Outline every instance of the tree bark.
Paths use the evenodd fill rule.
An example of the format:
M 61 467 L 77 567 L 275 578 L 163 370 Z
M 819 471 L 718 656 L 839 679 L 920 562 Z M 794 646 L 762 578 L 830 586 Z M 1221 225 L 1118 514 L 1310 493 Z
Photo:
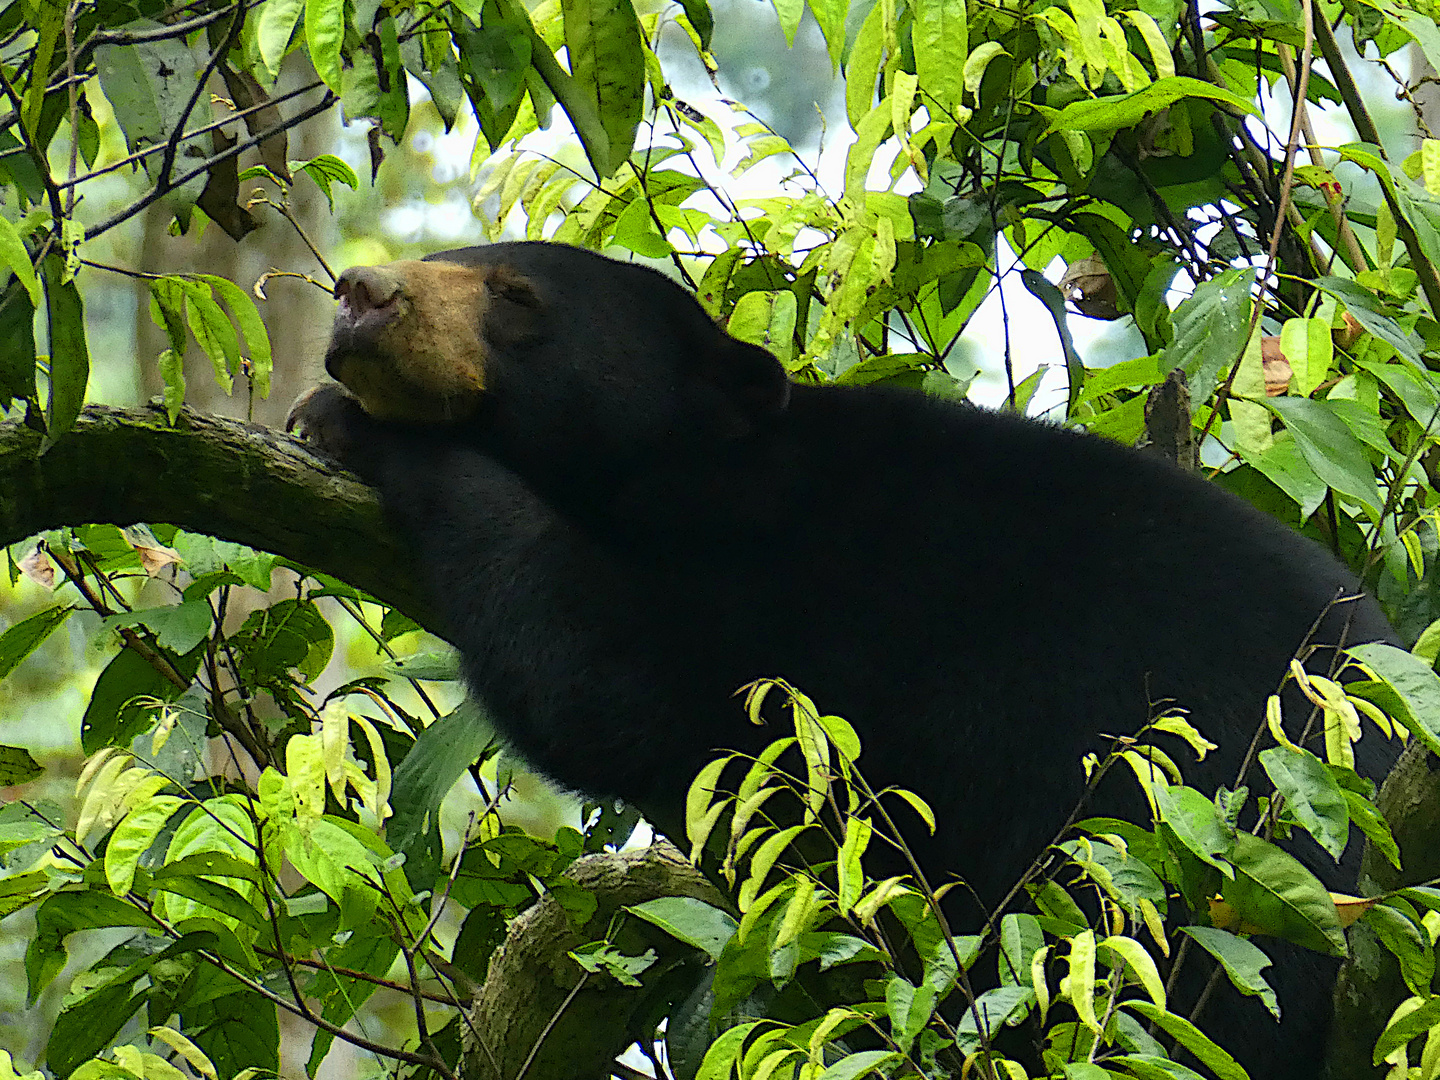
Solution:
M 444 632 L 408 550 L 386 526 L 376 492 L 298 440 L 273 429 L 184 410 L 172 428 L 160 408 L 121 409 L 95 405 L 86 407 L 75 428 L 41 456 L 41 436 L 17 421 L 0 423 L 0 543 L 10 544 L 55 527 L 93 523 L 167 523 L 278 554 L 329 573 L 401 610 L 431 631 Z
M 619 909 L 664 896 L 689 896 L 723 909 L 730 906 L 722 895 L 674 846 L 662 840 L 643 850 L 589 856 L 576 861 L 565 875 L 597 898 L 597 912 L 582 926 L 573 926 L 560 903 L 549 894 L 513 921 L 505 939 L 492 956 L 485 982 L 474 1001 L 466 1030 L 465 1075 L 490 1080 L 509 1080 L 523 1073 L 525 1080 L 597 1080 L 612 1075 L 611 1065 L 632 1041 L 631 1022 L 644 999 L 645 986 L 627 987 L 605 974 L 586 975 L 568 953 L 586 943 L 605 938 Z M 647 921 L 630 915 L 620 927 L 612 942 L 626 956 L 655 951 L 656 963 L 639 977 L 647 986 L 682 961 L 696 956 L 696 951 Z

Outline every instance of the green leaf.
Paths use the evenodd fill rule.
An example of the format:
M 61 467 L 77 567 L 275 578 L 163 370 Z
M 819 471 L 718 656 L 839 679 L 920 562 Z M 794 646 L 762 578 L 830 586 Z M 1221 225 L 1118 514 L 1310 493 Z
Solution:
M 404 678 L 429 681 L 458 681 L 461 677 L 459 655 L 456 651 L 415 653 L 407 657 L 384 661 L 380 667 L 388 674 Z
M 846 42 L 846 19 L 848 11 L 848 0 L 808 0 L 809 6 L 827 44 L 833 72 L 838 73 L 841 60 Z
M 163 704 L 179 697 L 182 690 L 136 652 L 126 647 L 114 657 L 99 676 L 82 720 L 81 735 L 82 750 L 88 755 L 106 746 L 124 746 L 150 726 L 154 712 Z
M 1281 419 L 1295 440 L 1305 460 L 1319 478 L 1335 490 L 1377 510 L 1380 506 L 1374 475 L 1362 444 L 1329 403 L 1291 396 L 1267 398 L 1260 402 Z
M 183 358 L 188 338 L 184 320 L 185 278 L 174 275 L 169 275 L 150 281 L 151 299 L 150 312 L 153 323 L 165 331 L 172 351 Z
M 423 875 L 419 867 L 436 865 L 439 855 L 439 810 L 441 801 L 468 767 L 479 759 L 493 739 L 493 729 L 478 707 L 468 699 L 454 711 L 422 731 L 409 752 L 394 771 L 391 800 L 394 814 L 387 824 L 386 837 L 393 850 L 407 854 L 406 873 L 419 881 Z
M 890 1021 L 892 1038 L 903 1048 L 908 1048 L 918 1034 L 928 1023 L 934 1012 L 936 997 L 935 989 L 927 984 L 917 987 L 900 975 L 890 976 L 886 986 L 886 1011 Z
M 272 367 L 272 352 L 266 328 L 253 300 L 247 292 L 228 279 L 216 275 L 198 274 L 196 278 L 212 287 L 222 300 L 243 335 L 251 364 L 251 379 L 256 392 L 263 398 L 268 397 Z
M 1159 907 L 1165 903 L 1165 890 L 1158 876 L 1144 861 L 1102 839 L 1097 841 L 1078 840 L 1063 842 L 1059 847 L 1069 854 L 1082 869 L 1130 914 L 1138 915 L 1140 900 L 1147 900 Z
M 772 0 L 787 47 L 793 47 L 794 39 L 804 13 L 804 0 Z
M 199 806 L 194 807 L 175 831 L 166 850 L 165 863 L 175 862 L 197 853 L 219 852 L 245 862 L 255 862 L 255 827 L 244 796 L 233 794 L 208 799 Z M 173 924 L 192 918 L 209 918 L 231 927 L 244 923 L 258 926 L 262 915 L 249 907 L 248 901 L 257 891 L 253 883 L 245 882 L 242 893 L 221 882 L 208 882 L 198 877 L 168 877 L 155 884 L 164 891 L 155 901 L 156 911 Z M 201 889 L 187 888 L 184 882 L 201 882 L 211 887 Z M 238 907 L 248 908 L 250 918 L 240 918 Z
M 867 819 L 852 816 L 845 820 L 845 835 L 837 863 L 838 901 L 841 915 L 848 913 L 862 895 L 865 885 L 865 877 L 862 864 L 862 856 L 868 845 L 874 828 Z
M 734 936 L 738 925 L 729 914 L 696 898 L 679 896 L 658 898 L 626 909 L 660 928 L 679 940 L 708 954 L 712 960 L 718 961 L 726 943 Z
M 1241 112 L 1259 115 L 1254 103 L 1226 89 L 1186 76 L 1169 76 L 1133 93 L 1079 101 L 1068 105 L 1052 118 L 1048 130 L 1097 131 L 1101 132 L 1114 131 L 1133 127 L 1151 113 L 1158 112 L 1183 98 L 1203 98 L 1221 103 Z
M 1054 323 L 1065 358 L 1069 382 L 1067 415 L 1072 414 L 1084 388 L 1085 370 L 1083 362 L 1075 348 L 1068 324 L 1068 316 L 1063 295 L 1058 288 L 1041 274 L 1025 267 L 1021 272 L 1022 282 L 1028 291 L 1045 305 Z
M 893 1062 L 901 1059 L 901 1054 L 892 1051 L 870 1050 L 849 1055 L 831 1065 L 820 1075 L 819 1080 L 857 1080 L 873 1072 L 877 1072 Z
M 151 882 L 158 892 L 166 894 L 167 909 L 172 913 L 172 918 L 191 918 L 214 919 L 235 930 L 242 926 L 259 931 L 269 929 L 265 914 L 255 908 L 240 891 L 228 885 L 209 881 L 200 876 L 173 876 L 163 879 L 156 879 Z M 183 901 L 193 905 L 193 909 L 182 906 Z
M 24 747 L 0 745 L 0 787 L 10 787 L 25 783 L 40 775 L 44 770 Z M 5 840 L 0 837 L 0 849 L 4 848 Z
M 1214 803 L 1192 788 L 1155 783 L 1151 786 L 1161 821 L 1165 823 L 1184 847 L 1204 862 L 1228 874 L 1230 870 L 1227 861 L 1233 848 L 1233 839 L 1221 820 Z
M 96 68 L 104 94 L 114 111 L 115 121 L 124 133 L 127 147 L 130 153 L 165 143 L 190 101 L 201 71 L 195 52 L 186 39 L 170 37 L 131 45 L 102 45 L 95 50 Z M 125 31 L 139 35 L 164 33 L 166 25 L 149 19 L 139 19 L 126 23 Z M 198 127 L 210 120 L 209 95 L 202 94 L 191 112 L 187 127 Z M 163 155 L 155 152 L 142 159 L 142 165 L 153 180 L 157 178 Z M 204 177 L 193 183 L 192 200 L 204 185 Z
M 303 0 L 264 0 L 255 16 L 256 38 L 256 47 L 261 60 L 271 79 L 278 77 L 281 63 L 289 47 L 295 29 L 305 5 Z
M 36 398 L 36 348 L 33 328 L 35 308 L 31 303 L 28 294 L 13 275 L 0 294 L 0 407 L 7 407 L 11 399 L 30 400 Z
M 1241 458 L 1259 471 L 1299 505 L 1301 521 L 1306 520 L 1324 500 L 1329 490 L 1328 486 L 1320 479 L 1306 461 L 1297 442 L 1289 432 L 1279 432 L 1269 447 L 1259 454 L 1240 448 Z
M 1261 327 L 1257 324 L 1246 345 L 1231 381 L 1231 397 L 1229 405 L 1232 433 L 1231 445 L 1241 453 L 1259 453 L 1273 444 L 1272 427 L 1273 419 L 1264 407 L 1247 398 L 1266 395 L 1261 352 Z
M 1378 903 L 1365 913 L 1364 920 L 1398 961 L 1406 985 L 1416 994 L 1427 994 L 1435 972 L 1435 956 L 1427 931 L 1420 923 L 1420 918 L 1416 910 L 1403 900 L 1396 899 L 1386 903 Z
M 1366 332 L 1389 344 L 1403 358 L 1423 370 L 1416 343 L 1412 335 L 1403 330 L 1395 320 L 1385 313 L 1382 303 L 1376 295 L 1355 282 L 1333 276 L 1325 276 L 1314 280 L 1314 285 L 1340 302 Z
M 305 0 L 304 21 L 305 36 L 311 60 L 317 74 L 332 92 L 340 95 L 342 87 L 341 49 L 345 33 L 344 0 Z
M 985 71 L 992 59 L 998 55 L 1009 55 L 1000 42 L 988 41 L 983 43 L 970 53 L 965 62 L 964 69 L 964 86 L 966 91 L 973 95 L 979 95 Z
M 858 131 L 861 122 L 874 106 L 881 62 L 884 50 L 884 5 L 878 3 L 871 8 L 862 25 L 852 46 L 846 66 L 845 87 L 847 117 L 853 129 Z
M 173 425 L 184 405 L 187 384 L 184 375 L 183 356 L 172 349 L 164 349 L 157 359 L 157 367 L 164 386 L 162 398 L 168 421 Z
M 1025 913 L 1012 913 L 1004 916 L 1001 923 L 1000 950 L 997 962 L 1001 983 L 1005 985 L 1029 985 L 1031 965 L 1034 954 L 1046 944 L 1043 931 L 1035 916 Z
M 174 796 L 155 795 L 132 810 L 113 830 L 107 842 L 104 863 L 106 880 L 115 895 L 122 897 L 128 893 L 133 885 L 139 860 L 152 845 L 165 825 L 186 800 Z
M 1273 747 L 1259 753 L 1260 763 L 1280 794 L 1284 796 L 1289 810 L 1318 843 L 1338 861 L 1348 841 L 1349 829 L 1349 810 L 1344 794 L 1325 763 L 1308 750 Z
M 41 3 L 26 13 L 33 13 L 29 28 L 37 31 L 37 39 L 31 59 L 30 78 L 21 110 L 22 123 L 32 142 L 43 146 L 44 140 L 41 135 L 41 114 L 45 101 L 52 58 L 63 28 L 64 10 L 57 4 Z
M 0 637 L 0 680 L 7 676 L 60 626 L 64 623 L 73 609 L 69 604 L 43 610 L 9 627 Z
M 1248 339 L 1253 271 L 1239 268 L 1225 271 L 1196 287 L 1192 295 L 1180 304 L 1172 315 L 1175 334 L 1172 344 L 1164 350 L 1162 367 L 1168 371 L 1179 367 L 1186 375 L 1194 403 L 1206 401 L 1217 387 L 1220 374 L 1239 359 Z
M 604 147 L 586 144 L 587 153 L 601 178 L 610 176 L 630 157 L 642 113 L 645 81 L 645 70 L 639 26 L 631 0 L 563 0 L 564 28 L 573 88 L 592 108 L 605 138 Z M 551 84 L 552 91 L 570 113 L 565 97 Z M 579 131 L 580 121 L 571 113 Z
M 616 221 L 612 242 L 648 258 L 663 258 L 673 253 L 675 249 L 657 227 L 652 218 L 649 204 L 643 195 L 634 199 Z
M 1413 1039 L 1428 1032 L 1440 1022 L 1440 998 L 1432 998 L 1405 1014 L 1391 1020 L 1375 1044 L 1372 1060 L 1376 1066 L 1383 1065 L 1387 1057 L 1397 1049 L 1407 1044 Z
M 38 308 L 44 301 L 42 289 L 31 262 L 29 254 L 15 226 L 7 219 L 0 217 L 0 265 L 8 266 L 27 293 L 33 306 Z
M 1426 375 L 1422 375 L 1414 368 L 1404 364 L 1384 363 L 1361 359 L 1356 361 L 1357 365 L 1373 375 L 1396 396 L 1413 419 L 1423 425 L 1429 425 L 1435 420 L 1437 409 L 1440 405 L 1440 394 Z
M 1028 984 L 1003 986 L 985 992 L 976 999 L 974 1008 L 964 1010 L 956 1027 L 957 1043 L 968 1053 L 978 1048 L 981 1039 L 975 1017 L 978 1013 L 988 1035 L 992 1038 L 998 1033 L 1003 1025 L 1018 1023 L 1035 1003 L 1034 991 Z M 1072 980 L 1075 970 L 1072 965 Z
M 1299 396 L 1309 397 L 1326 378 L 1333 359 L 1333 339 L 1329 328 L 1323 320 L 1314 318 L 1294 318 L 1286 320 L 1281 329 L 1280 340 L 1281 350 L 1291 367 Z
M 187 567 L 196 578 L 224 570 L 231 571 L 247 585 L 262 591 L 270 589 L 271 575 L 278 559 L 275 555 L 255 550 L 240 544 L 222 541 L 199 534 L 177 531 L 171 541 L 173 547 L 179 552 Z
M 249 1068 L 262 1075 L 277 1075 L 280 1064 L 280 1035 L 276 1005 L 263 996 L 247 989 L 183 1009 L 181 1014 L 186 1031 L 192 1033 L 193 1040 L 212 1061 L 221 1077 L 237 1077 Z
M 479 29 L 460 35 L 461 55 L 472 75 L 482 88 L 491 107 L 497 113 L 502 112 L 518 99 L 525 87 L 525 76 L 531 65 L 532 43 L 522 26 L 500 19 L 488 19 Z
M 330 211 L 334 210 L 332 183 L 337 182 L 342 183 L 354 190 L 358 190 L 359 179 L 352 168 L 342 159 L 332 154 L 323 154 L 307 161 L 290 161 L 291 169 L 302 171 L 313 180 L 326 196 Z
M 1353 791 L 1342 790 L 1346 801 L 1350 819 L 1365 835 L 1374 849 L 1380 852 L 1398 870 L 1401 866 L 1399 850 L 1388 823 L 1373 804 L 1363 796 Z
M 757 1020 L 740 1024 L 730 1028 L 715 1038 L 706 1052 L 694 1080 L 730 1080 L 735 1062 L 739 1057 L 747 1038 L 760 1026 L 774 1023 L 767 1020 Z
M 377 62 L 380 86 L 380 92 L 376 115 L 380 121 L 382 130 L 398 144 L 402 141 L 409 120 L 410 108 L 408 85 L 400 49 L 399 36 L 395 18 L 388 15 L 379 21 L 375 31 L 380 44 L 380 56 Z
M 1248 1074 L 1229 1053 L 1215 1043 L 1187 1019 L 1166 1011 L 1151 1002 L 1137 999 L 1124 1002 L 1123 1007 L 1137 1013 L 1153 1023 L 1191 1053 L 1220 1080 L 1249 1080 Z
M 1280 1008 L 1276 996 L 1261 972 L 1272 963 L 1271 958 L 1250 941 L 1218 928 L 1198 926 L 1187 926 L 1179 928 L 1208 951 L 1223 967 L 1235 988 L 1245 996 L 1257 996 L 1276 1019 L 1280 1020 Z
M 701 50 L 710 50 L 714 26 L 713 14 L 706 0 L 678 0 L 685 14 L 700 40 Z
M 0 917 L 7 916 L 26 907 L 40 899 L 50 892 L 48 876 L 44 871 L 29 871 L 0 879 Z M 0 851 L 13 850 L 33 840 L 27 839 L 12 846 L 7 839 L 0 847 Z M 62 830 L 52 829 L 48 835 L 59 836 Z
M 188 324 L 198 343 L 211 361 L 216 380 L 227 395 L 233 391 L 233 379 L 240 369 L 238 338 L 234 327 L 214 300 L 209 286 L 200 281 L 186 281 L 183 286 L 185 294 L 185 308 Z
M 911 33 L 918 79 L 925 93 L 925 104 L 931 107 L 932 116 L 943 116 L 960 107 L 965 87 L 965 71 L 969 49 L 966 0 L 917 0 L 913 7 L 914 21 Z
M 208 602 L 201 600 L 193 600 L 174 605 L 118 613 L 102 619 L 102 626 L 109 629 L 142 625 L 152 629 L 160 646 L 178 654 L 187 653 L 210 635 L 213 621 L 213 613 Z
M 1321 882 L 1299 861 L 1278 847 L 1242 831 L 1236 835 L 1234 848 L 1229 858 L 1235 869 L 1235 877 L 1222 882 L 1222 898 L 1233 906 L 1246 924 L 1319 952 L 1342 957 L 1346 955 L 1346 940 L 1334 904 Z
M 120 927 L 154 927 L 153 919 L 145 912 L 99 889 L 52 893 L 40 905 L 35 914 L 35 927 L 26 950 L 25 961 L 30 1002 L 64 969 L 67 957 L 63 941 L 75 931 Z M 21 887 L 29 892 L 30 884 Z M 7 878 L 1 884 L 9 885 Z
M 50 347 L 49 390 L 46 411 L 46 435 L 41 448 L 42 454 L 72 427 L 83 406 L 89 375 L 89 358 L 84 321 L 83 304 L 74 280 L 64 281 L 65 260 L 57 254 L 46 258 L 43 266 L 47 296 Z
M 1166 1007 L 1166 992 L 1154 960 L 1137 939 L 1122 935 L 1113 935 L 1100 941 L 1098 947 L 1109 950 L 1129 967 L 1155 1005 L 1162 1010 Z
M 55 1020 L 47 1048 L 46 1063 L 58 1078 L 62 1080 L 111 1045 L 123 1027 L 145 1002 L 147 995 L 135 985 L 144 973 L 142 968 L 68 1000 Z
M 1347 652 L 1369 668 L 1393 690 L 1405 708 L 1393 716 L 1435 753 L 1440 754 L 1440 677 L 1427 662 L 1402 649 L 1379 641 L 1350 648 Z

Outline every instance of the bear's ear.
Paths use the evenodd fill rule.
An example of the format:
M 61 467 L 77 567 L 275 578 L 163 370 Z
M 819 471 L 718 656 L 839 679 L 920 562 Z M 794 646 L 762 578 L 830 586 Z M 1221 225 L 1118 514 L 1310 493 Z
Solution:
M 486 338 L 499 345 L 519 344 L 535 338 L 539 334 L 541 312 L 544 305 L 531 280 L 515 268 L 501 264 L 484 268 L 485 305 L 482 323 L 482 333 Z
M 707 366 L 706 375 L 722 392 L 730 407 L 720 419 L 721 433 L 726 436 L 736 438 L 749 435 L 786 409 L 790 400 L 791 385 L 783 367 L 774 356 L 762 348 L 727 336 Z

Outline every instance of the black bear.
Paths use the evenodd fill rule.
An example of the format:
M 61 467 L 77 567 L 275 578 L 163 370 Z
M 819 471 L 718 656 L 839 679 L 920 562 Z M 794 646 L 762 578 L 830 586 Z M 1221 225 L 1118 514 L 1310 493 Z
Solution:
M 630 800 L 664 829 L 676 829 L 689 781 L 718 748 L 758 749 L 776 735 L 749 726 L 733 695 L 756 677 L 779 674 L 858 728 L 871 784 L 909 786 L 933 804 L 941 826 L 921 855 L 935 869 L 961 873 L 982 903 L 993 906 L 1054 834 L 1082 792 L 1081 755 L 1108 749 L 1100 734 L 1134 732 L 1163 698 L 1178 701 L 1219 749 L 1186 776 L 1202 788 L 1231 785 L 1289 659 L 1321 618 L 1319 642 L 1394 640 L 1390 626 L 1369 598 L 1327 607 L 1358 584 L 1328 553 L 1210 483 L 1108 441 L 905 391 L 793 385 L 771 354 L 725 335 L 686 291 L 656 272 L 561 245 L 508 242 L 343 273 L 327 369 L 338 381 L 300 399 L 291 421 L 380 491 L 389 515 L 417 544 L 473 691 L 524 758 L 564 786 Z M 1320 1071 L 1334 961 L 1283 947 L 1272 977 L 1287 1017 L 1276 1029 L 1258 1002 L 1218 994 L 1202 1024 L 1258 1078 L 1308 1080 Z M 1358 771 L 1381 779 L 1393 752 L 1374 734 L 1357 744 Z M 1354 886 L 1354 865 L 1338 866 L 1312 846 L 1302 853 L 1332 889 Z

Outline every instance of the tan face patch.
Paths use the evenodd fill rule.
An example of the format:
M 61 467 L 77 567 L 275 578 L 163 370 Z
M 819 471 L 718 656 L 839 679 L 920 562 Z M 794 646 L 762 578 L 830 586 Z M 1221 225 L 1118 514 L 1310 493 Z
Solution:
M 502 268 L 464 266 L 452 263 L 403 260 L 377 267 L 356 268 L 341 275 L 335 291 L 342 298 L 326 368 L 356 395 L 368 413 L 378 419 L 427 423 L 463 420 L 475 412 L 485 387 L 485 349 L 481 328 L 494 293 L 487 280 L 508 277 Z

